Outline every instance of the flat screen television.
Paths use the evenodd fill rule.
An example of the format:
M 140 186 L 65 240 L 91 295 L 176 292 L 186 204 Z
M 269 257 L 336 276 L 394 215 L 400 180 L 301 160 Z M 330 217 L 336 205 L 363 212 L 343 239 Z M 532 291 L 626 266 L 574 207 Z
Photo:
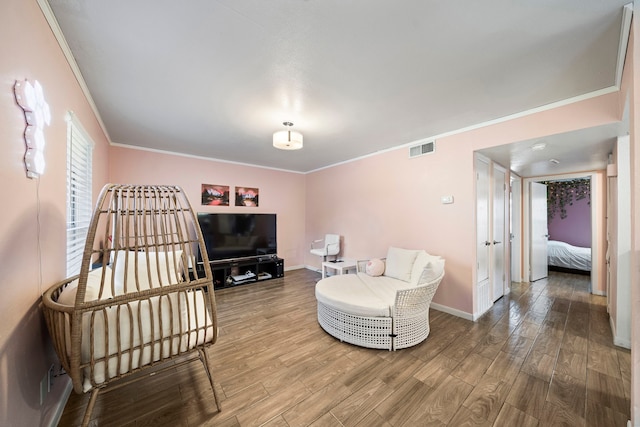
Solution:
M 210 261 L 251 257 L 273 254 L 277 254 L 276 221 L 276 214 L 212 213 L 198 213 L 198 221 L 203 235 L 208 257 Z

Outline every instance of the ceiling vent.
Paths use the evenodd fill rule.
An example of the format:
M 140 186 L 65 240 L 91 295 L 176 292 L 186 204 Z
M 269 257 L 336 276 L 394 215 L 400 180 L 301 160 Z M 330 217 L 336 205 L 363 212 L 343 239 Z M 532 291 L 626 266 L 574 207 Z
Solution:
M 433 153 L 435 150 L 435 140 L 433 140 L 422 144 L 410 147 L 409 157 L 411 158 Z

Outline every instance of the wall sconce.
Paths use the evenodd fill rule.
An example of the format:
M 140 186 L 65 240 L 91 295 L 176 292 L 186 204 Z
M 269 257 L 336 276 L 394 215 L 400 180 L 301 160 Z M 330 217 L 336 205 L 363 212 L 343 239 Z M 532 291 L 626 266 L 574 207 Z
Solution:
M 289 127 L 286 130 L 278 131 L 273 134 L 273 146 L 276 148 L 286 150 L 295 150 L 303 148 L 303 137 L 301 133 L 294 131 L 289 129 L 293 126 L 293 122 L 283 122 L 284 126 Z
M 16 81 L 14 88 L 14 92 L 17 104 L 24 110 L 26 125 L 24 135 L 26 146 L 26 150 L 24 160 L 28 178 L 37 178 L 44 172 L 45 166 L 44 150 L 45 146 L 44 127 L 50 125 L 51 115 L 49 106 L 45 100 L 42 87 L 36 79 L 33 85 L 25 79 L 24 81 Z

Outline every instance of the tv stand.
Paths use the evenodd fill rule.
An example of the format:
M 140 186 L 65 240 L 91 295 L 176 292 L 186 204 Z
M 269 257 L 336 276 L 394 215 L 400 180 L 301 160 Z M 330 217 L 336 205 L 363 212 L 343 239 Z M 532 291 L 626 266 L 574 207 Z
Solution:
M 218 289 L 236 286 L 244 284 L 284 277 L 284 260 L 274 255 L 262 255 L 260 256 L 234 259 L 210 261 L 210 265 L 213 276 L 214 288 Z

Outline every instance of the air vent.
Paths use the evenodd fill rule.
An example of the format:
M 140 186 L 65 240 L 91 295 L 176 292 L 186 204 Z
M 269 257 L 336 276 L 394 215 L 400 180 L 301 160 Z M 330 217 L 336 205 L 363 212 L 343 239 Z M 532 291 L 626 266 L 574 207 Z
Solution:
M 409 156 L 411 158 L 421 156 L 427 154 L 433 153 L 435 150 L 435 141 L 429 141 L 429 142 L 414 146 L 410 147 L 410 151 Z

